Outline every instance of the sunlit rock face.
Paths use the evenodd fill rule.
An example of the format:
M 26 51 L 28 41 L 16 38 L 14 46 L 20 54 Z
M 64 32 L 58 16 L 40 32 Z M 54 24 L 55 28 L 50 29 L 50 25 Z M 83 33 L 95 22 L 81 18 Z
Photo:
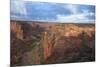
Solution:
M 90 38 L 92 35 L 93 33 L 94 35 L 95 29 L 94 27 L 80 27 L 73 25 L 68 25 L 71 27 L 66 26 L 65 29 L 65 36 L 73 36 L 77 37 L 78 36 L 83 32 L 86 33 Z
M 12 21 L 14 22 L 11 22 L 11 31 L 13 31 L 16 35 L 17 38 L 23 40 L 23 31 L 21 27 L 21 25 L 16 22 Z
M 43 42 L 43 46 L 44 50 L 43 52 L 45 61 L 51 54 L 52 50 L 52 43 L 51 45 L 50 41 L 48 37 L 48 33 L 46 32 L 44 32 Z

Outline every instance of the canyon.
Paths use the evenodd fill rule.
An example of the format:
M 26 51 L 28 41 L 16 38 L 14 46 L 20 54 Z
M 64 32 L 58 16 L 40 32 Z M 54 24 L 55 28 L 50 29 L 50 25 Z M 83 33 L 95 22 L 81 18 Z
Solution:
M 95 24 L 81 24 L 75 23 L 77 24 L 71 23 L 61 23 L 39 22 L 33 21 L 35 22 L 27 21 L 11 21 L 10 30 L 11 28 L 11 65 L 22 65 L 45 64 L 62 63 L 77 62 L 94 61 L 95 59 Z

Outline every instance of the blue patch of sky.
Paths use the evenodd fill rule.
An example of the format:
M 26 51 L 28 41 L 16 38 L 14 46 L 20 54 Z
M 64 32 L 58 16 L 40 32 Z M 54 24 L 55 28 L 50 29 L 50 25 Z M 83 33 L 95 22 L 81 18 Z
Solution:
M 30 18 L 37 19 L 37 18 L 44 19 L 49 19 L 47 18 L 52 19 L 56 19 L 56 16 L 57 14 L 68 15 L 70 14 L 70 11 L 69 11 L 63 7 L 64 5 L 63 4 L 59 5 L 59 4 L 45 3 L 38 3 L 34 2 L 36 3 L 26 2 L 25 4 L 27 12 L 28 12 L 28 16 L 30 16 Z

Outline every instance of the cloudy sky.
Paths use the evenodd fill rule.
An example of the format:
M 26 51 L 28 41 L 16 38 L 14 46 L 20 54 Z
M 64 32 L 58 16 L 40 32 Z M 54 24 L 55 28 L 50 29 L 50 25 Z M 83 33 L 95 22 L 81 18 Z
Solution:
M 34 21 L 48 21 L 59 22 L 63 22 L 61 23 L 65 22 L 68 23 L 66 22 L 70 23 L 69 22 L 73 23 L 77 22 L 75 23 L 94 23 L 95 21 L 95 6 L 93 5 L 86 5 L 72 4 L 58 3 L 42 2 L 31 1 L 23 0 L 11 0 L 11 8 L 10 12 L 11 20 L 19 20 Z

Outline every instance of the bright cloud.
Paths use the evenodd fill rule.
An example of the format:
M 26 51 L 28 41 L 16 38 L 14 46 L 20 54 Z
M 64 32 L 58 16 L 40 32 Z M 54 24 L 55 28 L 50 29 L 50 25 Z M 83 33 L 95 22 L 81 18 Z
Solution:
M 56 21 L 64 22 L 68 21 L 66 22 L 73 22 L 71 23 L 75 22 L 78 23 L 76 22 L 84 23 L 82 22 L 86 23 L 89 22 L 90 23 L 94 23 L 95 20 L 93 19 L 89 19 L 87 16 L 93 15 L 91 16 L 96 15 L 94 13 L 90 12 L 91 13 L 86 13 L 74 14 L 66 16 L 62 15 L 57 15 L 57 20 Z
M 23 14 L 21 15 L 26 15 L 27 14 L 26 9 L 24 2 L 25 1 L 19 0 L 11 0 L 11 12 L 16 13 Z
M 79 11 L 78 5 L 75 5 L 72 4 L 65 6 L 65 9 L 68 9 L 72 14 L 76 14 L 80 12 Z

